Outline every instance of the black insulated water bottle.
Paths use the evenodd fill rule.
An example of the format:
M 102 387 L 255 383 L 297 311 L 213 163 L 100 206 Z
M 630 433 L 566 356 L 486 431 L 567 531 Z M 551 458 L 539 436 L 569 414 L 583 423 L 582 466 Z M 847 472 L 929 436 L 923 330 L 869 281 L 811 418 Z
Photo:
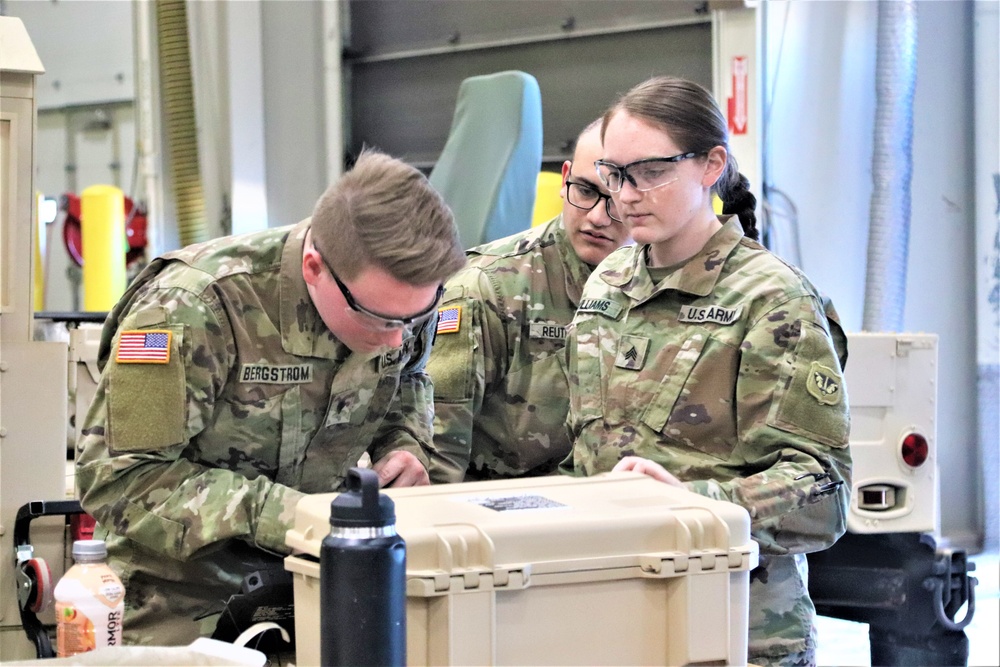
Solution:
M 404 665 L 406 661 L 406 616 L 405 541 L 396 533 L 394 502 L 379 491 L 378 475 L 372 469 L 350 468 L 347 479 L 347 491 L 337 496 L 331 503 L 331 533 L 322 541 L 320 581 L 321 664 L 325 667 L 356 665 Z

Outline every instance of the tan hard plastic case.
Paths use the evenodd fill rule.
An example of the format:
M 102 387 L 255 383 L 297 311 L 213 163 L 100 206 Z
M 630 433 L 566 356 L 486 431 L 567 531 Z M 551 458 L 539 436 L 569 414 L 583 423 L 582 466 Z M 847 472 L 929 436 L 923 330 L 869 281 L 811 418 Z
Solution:
M 397 529 L 407 544 L 407 662 L 414 665 L 613 665 L 746 664 L 749 572 L 758 562 L 758 547 L 750 538 L 748 512 L 736 505 L 709 499 L 635 473 L 612 473 L 588 478 L 551 477 L 386 490 L 396 503 Z M 300 553 L 286 558 L 286 569 L 294 573 L 297 665 L 320 664 L 319 558 L 321 541 L 329 531 L 330 502 L 337 494 L 317 494 L 300 500 L 293 529 L 287 533 L 287 544 Z

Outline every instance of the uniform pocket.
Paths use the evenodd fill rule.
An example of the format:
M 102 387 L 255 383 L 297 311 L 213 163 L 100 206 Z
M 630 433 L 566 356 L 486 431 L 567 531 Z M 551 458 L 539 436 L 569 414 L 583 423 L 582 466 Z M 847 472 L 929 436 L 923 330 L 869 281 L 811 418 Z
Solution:
M 477 333 L 482 325 L 481 304 L 463 299 L 444 303 L 439 310 L 440 316 L 449 318 L 437 327 L 431 352 L 426 369 L 434 384 L 434 396 L 436 400 L 447 401 L 463 401 L 472 398 L 475 381 L 476 366 L 475 359 L 476 350 L 481 344 L 477 337 Z
M 301 478 L 301 469 L 305 454 L 308 436 L 312 432 L 304 422 L 301 391 L 300 387 L 296 386 L 287 390 L 281 398 L 281 435 L 275 481 L 290 486 L 296 486 Z
M 663 432 L 687 383 L 693 369 L 701 355 L 708 337 L 705 332 L 696 332 L 684 340 L 680 346 L 667 346 L 658 352 L 653 367 L 660 382 L 654 393 L 646 396 L 647 404 L 640 421 L 655 431 Z
M 847 447 L 849 428 L 848 403 L 846 388 L 837 355 L 830 338 L 822 328 L 813 322 L 803 321 L 799 338 L 792 363 L 785 366 L 779 384 L 781 388 L 778 399 L 772 407 L 768 422 L 772 426 L 797 434 L 833 447 Z
M 568 422 L 571 428 L 573 437 L 577 436 L 584 425 L 602 417 L 604 408 L 604 391 L 603 384 L 608 369 L 602 369 L 599 345 L 600 331 L 580 332 L 569 338 L 566 347 L 567 373 L 569 384 L 570 404 Z
M 196 455 L 211 464 L 225 462 L 225 466 L 252 479 L 263 474 L 271 479 L 281 467 L 279 447 L 275 443 L 281 443 L 282 451 L 286 444 L 283 440 L 283 433 L 296 427 L 299 420 L 294 419 L 286 425 L 287 414 L 283 408 L 286 394 L 298 395 L 298 385 L 291 390 L 287 385 L 265 384 L 231 383 L 224 394 L 216 400 L 212 427 L 200 432 L 194 442 Z
M 728 460 L 737 442 L 733 397 L 738 361 L 738 349 L 722 341 L 703 329 L 689 329 L 681 346 L 662 351 L 665 358 L 661 366 L 665 366 L 658 393 L 647 402 L 642 418 L 642 422 L 668 440 L 721 460 Z

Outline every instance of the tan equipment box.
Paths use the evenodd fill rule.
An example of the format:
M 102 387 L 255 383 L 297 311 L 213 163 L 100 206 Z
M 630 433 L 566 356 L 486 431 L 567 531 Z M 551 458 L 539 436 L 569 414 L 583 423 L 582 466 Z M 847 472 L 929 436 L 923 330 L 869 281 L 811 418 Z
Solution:
M 749 571 L 758 564 L 758 546 L 751 540 L 749 515 L 743 508 L 675 488 L 637 473 L 613 473 L 587 478 L 552 477 L 385 490 L 396 504 L 397 528 L 407 545 L 407 661 L 415 665 L 613 665 L 746 664 L 747 647 Z M 329 531 L 330 502 L 337 494 L 316 494 L 301 500 L 286 543 L 300 553 L 286 558 L 286 569 L 294 573 L 297 665 L 320 664 L 319 560 L 321 541 Z

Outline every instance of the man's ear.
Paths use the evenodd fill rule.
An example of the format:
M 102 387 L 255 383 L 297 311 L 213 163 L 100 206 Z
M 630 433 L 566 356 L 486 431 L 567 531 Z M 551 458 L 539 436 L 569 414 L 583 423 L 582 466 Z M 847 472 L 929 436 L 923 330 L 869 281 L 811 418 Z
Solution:
M 720 146 L 715 146 L 708 152 L 705 164 L 706 168 L 705 174 L 703 180 L 703 186 L 709 188 L 715 185 L 723 173 L 727 163 L 728 153 L 724 147 Z
M 318 251 L 310 244 L 303 250 L 302 267 L 303 280 L 309 285 L 313 285 L 317 284 L 324 269 L 324 263 Z
M 569 176 L 572 165 L 572 161 L 567 160 L 563 163 L 561 171 L 562 180 L 562 184 L 560 192 L 560 197 L 566 200 L 566 181 Z

